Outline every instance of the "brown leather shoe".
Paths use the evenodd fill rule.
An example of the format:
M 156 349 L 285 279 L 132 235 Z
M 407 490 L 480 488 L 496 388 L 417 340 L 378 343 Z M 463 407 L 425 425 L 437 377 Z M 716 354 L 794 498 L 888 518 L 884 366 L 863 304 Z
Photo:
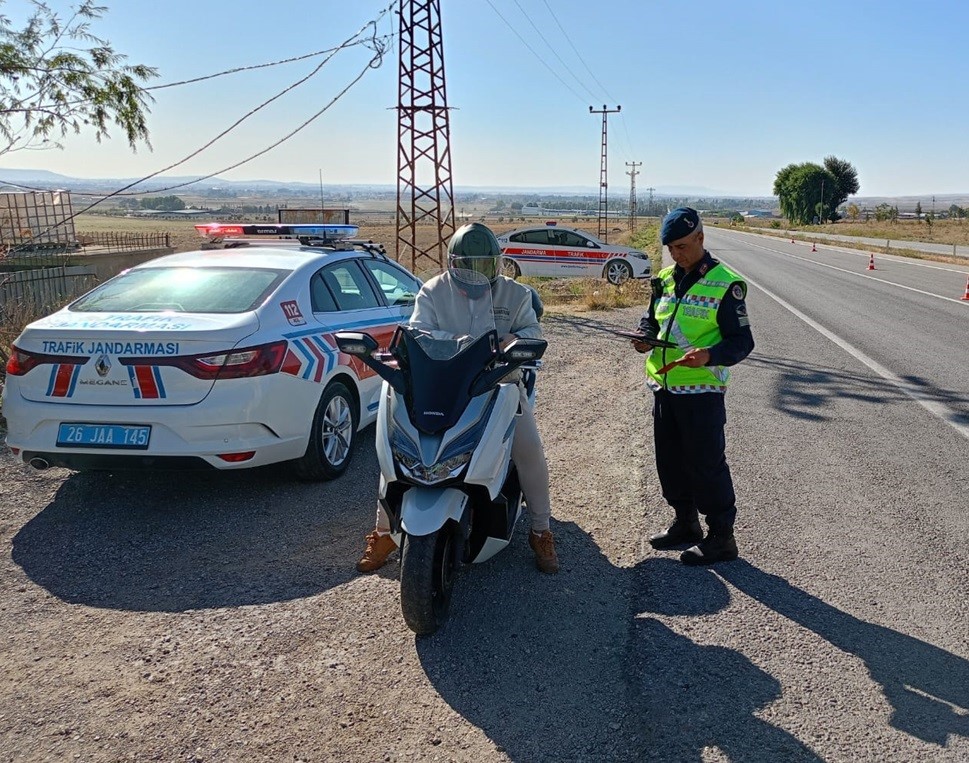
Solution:
M 375 530 L 366 536 L 367 545 L 363 556 L 357 563 L 356 567 L 359 572 L 371 572 L 377 570 L 385 564 L 389 555 L 398 547 L 390 534 L 380 534 Z
M 536 566 L 541 572 L 549 574 L 556 574 L 559 570 L 559 563 L 555 548 L 553 535 L 549 529 L 538 535 L 529 530 L 529 545 L 535 553 L 535 558 Z

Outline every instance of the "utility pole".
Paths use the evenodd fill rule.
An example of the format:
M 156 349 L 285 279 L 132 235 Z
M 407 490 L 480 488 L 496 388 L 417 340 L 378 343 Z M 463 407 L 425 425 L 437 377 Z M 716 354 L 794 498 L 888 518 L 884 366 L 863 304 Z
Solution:
M 629 222 L 630 232 L 635 231 L 637 205 L 636 194 L 636 182 L 635 177 L 639 173 L 636 167 L 641 166 L 643 162 L 637 162 L 626 162 L 626 166 L 632 167 L 632 170 L 625 173 L 631 177 L 631 182 L 629 206 Z
M 604 242 L 608 244 L 608 201 L 607 190 L 608 186 L 607 175 L 607 114 L 621 112 L 621 106 L 617 105 L 616 109 L 608 109 L 604 104 L 602 110 L 594 110 L 592 106 L 588 107 L 590 113 L 602 114 L 601 162 L 600 171 L 600 182 L 598 228 L 598 235 Z
M 822 177 L 821 184 L 820 202 L 819 209 L 819 223 L 823 225 L 824 221 L 823 195 L 824 187 L 824 177 Z
M 415 273 L 444 268 L 447 243 L 454 230 L 453 186 L 449 141 L 449 119 L 444 68 L 440 0 L 402 0 L 399 9 L 399 95 L 397 107 L 399 140 L 397 165 L 398 173 L 396 221 L 396 259 Z M 419 244 L 417 234 L 419 225 L 434 232 L 431 241 Z

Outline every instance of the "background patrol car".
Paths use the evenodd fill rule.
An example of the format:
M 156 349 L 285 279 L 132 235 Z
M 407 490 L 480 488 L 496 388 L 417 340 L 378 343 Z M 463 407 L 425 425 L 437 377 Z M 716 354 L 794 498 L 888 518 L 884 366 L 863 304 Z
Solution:
M 618 286 L 631 278 L 649 278 L 651 274 L 651 263 L 646 253 L 630 247 L 606 244 L 583 230 L 560 226 L 555 222 L 549 222 L 544 225 L 522 228 L 500 235 L 498 239 L 503 255 L 503 274 L 515 278 L 520 275 L 531 276 L 564 277 L 569 276 L 603 278 Z

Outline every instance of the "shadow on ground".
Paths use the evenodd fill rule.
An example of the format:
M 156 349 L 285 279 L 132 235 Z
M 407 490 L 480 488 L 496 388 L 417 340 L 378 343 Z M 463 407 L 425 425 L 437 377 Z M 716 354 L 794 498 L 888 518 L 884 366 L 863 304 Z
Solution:
M 237 472 L 132 472 L 72 474 L 60 486 L 51 502 L 18 531 L 13 540 L 13 559 L 33 581 L 64 601 L 109 609 L 178 612 L 193 609 L 260 604 L 309 596 L 341 584 L 353 576 L 363 534 L 372 526 L 378 473 L 375 453 L 364 437 L 346 474 L 331 483 L 303 483 L 293 480 L 282 466 Z
M 514 761 L 626 761 L 641 760 L 698 761 L 705 746 L 717 745 L 736 761 L 819 761 L 817 756 L 790 734 L 756 717 L 754 712 L 780 696 L 780 683 L 735 650 L 697 645 L 649 615 L 695 616 L 715 613 L 726 606 L 730 597 L 723 581 L 705 571 L 687 570 L 674 560 L 649 558 L 632 569 L 615 567 L 586 533 L 573 523 L 555 524 L 564 569 L 557 577 L 521 573 L 521 566 L 531 562 L 519 538 L 511 550 L 480 567 L 470 568 L 460 577 L 450 620 L 437 635 L 416 640 L 418 654 L 426 673 L 441 696 L 468 721 L 481 729 Z

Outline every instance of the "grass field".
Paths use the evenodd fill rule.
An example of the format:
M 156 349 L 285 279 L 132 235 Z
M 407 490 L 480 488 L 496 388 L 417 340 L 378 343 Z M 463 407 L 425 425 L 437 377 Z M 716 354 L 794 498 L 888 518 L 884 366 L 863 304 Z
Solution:
M 969 220 L 936 220 L 930 224 L 925 221 L 905 219 L 894 224 L 872 220 L 852 222 L 847 220 L 815 226 L 803 226 L 789 227 L 786 221 L 751 220 L 745 225 L 749 228 L 765 229 L 768 233 L 773 228 L 796 231 L 801 234 L 821 233 L 899 241 L 915 241 L 946 244 L 969 245 Z M 774 226 L 774 222 L 778 222 L 779 226 Z

